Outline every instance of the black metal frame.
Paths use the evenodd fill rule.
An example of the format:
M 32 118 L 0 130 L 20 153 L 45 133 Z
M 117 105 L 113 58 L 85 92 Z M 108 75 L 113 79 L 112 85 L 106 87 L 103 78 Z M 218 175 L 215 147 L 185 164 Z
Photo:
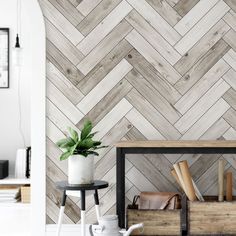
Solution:
M 116 178 L 117 182 L 116 201 L 117 201 L 116 205 L 116 209 L 119 220 L 119 225 L 121 228 L 125 228 L 125 155 L 128 154 L 179 154 L 179 153 L 183 154 L 187 153 L 194 154 L 236 154 L 236 147 L 116 147 Z
M 10 86 L 10 29 L 8 28 L 0 28 L 0 30 L 5 31 L 7 32 L 8 38 L 8 83 L 7 87 L 0 87 L 0 89 L 8 89 Z

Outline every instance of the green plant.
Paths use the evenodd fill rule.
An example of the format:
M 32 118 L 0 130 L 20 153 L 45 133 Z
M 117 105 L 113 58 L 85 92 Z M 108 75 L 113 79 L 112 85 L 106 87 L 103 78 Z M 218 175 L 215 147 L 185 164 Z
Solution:
M 69 158 L 69 156 L 78 154 L 83 156 L 86 157 L 89 155 L 94 155 L 98 156 L 99 155 L 95 150 L 101 149 L 106 147 L 108 146 L 101 146 L 101 142 L 99 141 L 94 141 L 93 139 L 94 135 L 98 132 L 91 133 L 93 128 L 91 121 L 85 121 L 84 125 L 79 138 L 77 131 L 76 131 L 70 127 L 68 127 L 68 129 L 70 136 L 64 139 L 58 140 L 57 145 L 64 151 L 62 155 L 60 156 L 60 160 L 65 160 Z

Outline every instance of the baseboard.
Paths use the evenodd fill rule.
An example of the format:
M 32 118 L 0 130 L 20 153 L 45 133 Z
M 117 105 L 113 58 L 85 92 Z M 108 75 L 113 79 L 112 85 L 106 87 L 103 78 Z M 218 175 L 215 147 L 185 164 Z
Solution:
M 76 225 L 68 224 L 63 224 L 61 228 L 61 232 L 60 236 L 80 236 L 80 229 L 81 231 L 80 225 L 74 224 Z M 56 231 L 57 227 L 57 225 L 53 224 L 51 224 L 46 225 L 46 236 L 55 236 Z M 86 225 L 86 236 L 89 236 L 89 225 Z

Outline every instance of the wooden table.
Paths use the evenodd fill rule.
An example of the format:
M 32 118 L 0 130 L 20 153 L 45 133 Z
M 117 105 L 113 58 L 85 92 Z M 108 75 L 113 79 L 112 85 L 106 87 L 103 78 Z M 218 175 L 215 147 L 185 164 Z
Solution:
M 227 154 L 236 154 L 236 141 L 227 141 L 223 140 L 211 141 L 204 141 L 199 141 L 128 141 L 120 142 L 116 144 L 116 150 L 117 156 L 116 162 L 117 174 L 116 172 L 117 184 L 116 199 L 117 201 L 116 206 L 117 214 L 119 218 L 119 225 L 121 228 L 125 228 L 125 155 L 128 154 L 161 154 L 159 153 L 168 154 L 183 154 L 187 153 L 198 154 L 196 153 L 205 154 L 214 154 L 218 153 Z

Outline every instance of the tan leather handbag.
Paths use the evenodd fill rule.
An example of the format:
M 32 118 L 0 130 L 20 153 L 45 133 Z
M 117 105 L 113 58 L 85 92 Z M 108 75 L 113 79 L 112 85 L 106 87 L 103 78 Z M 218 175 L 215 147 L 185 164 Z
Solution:
M 154 210 L 158 209 L 162 210 L 169 209 L 180 209 L 181 207 L 181 198 L 179 194 L 178 193 L 166 192 L 141 192 L 139 200 L 139 205 L 138 209 Z

